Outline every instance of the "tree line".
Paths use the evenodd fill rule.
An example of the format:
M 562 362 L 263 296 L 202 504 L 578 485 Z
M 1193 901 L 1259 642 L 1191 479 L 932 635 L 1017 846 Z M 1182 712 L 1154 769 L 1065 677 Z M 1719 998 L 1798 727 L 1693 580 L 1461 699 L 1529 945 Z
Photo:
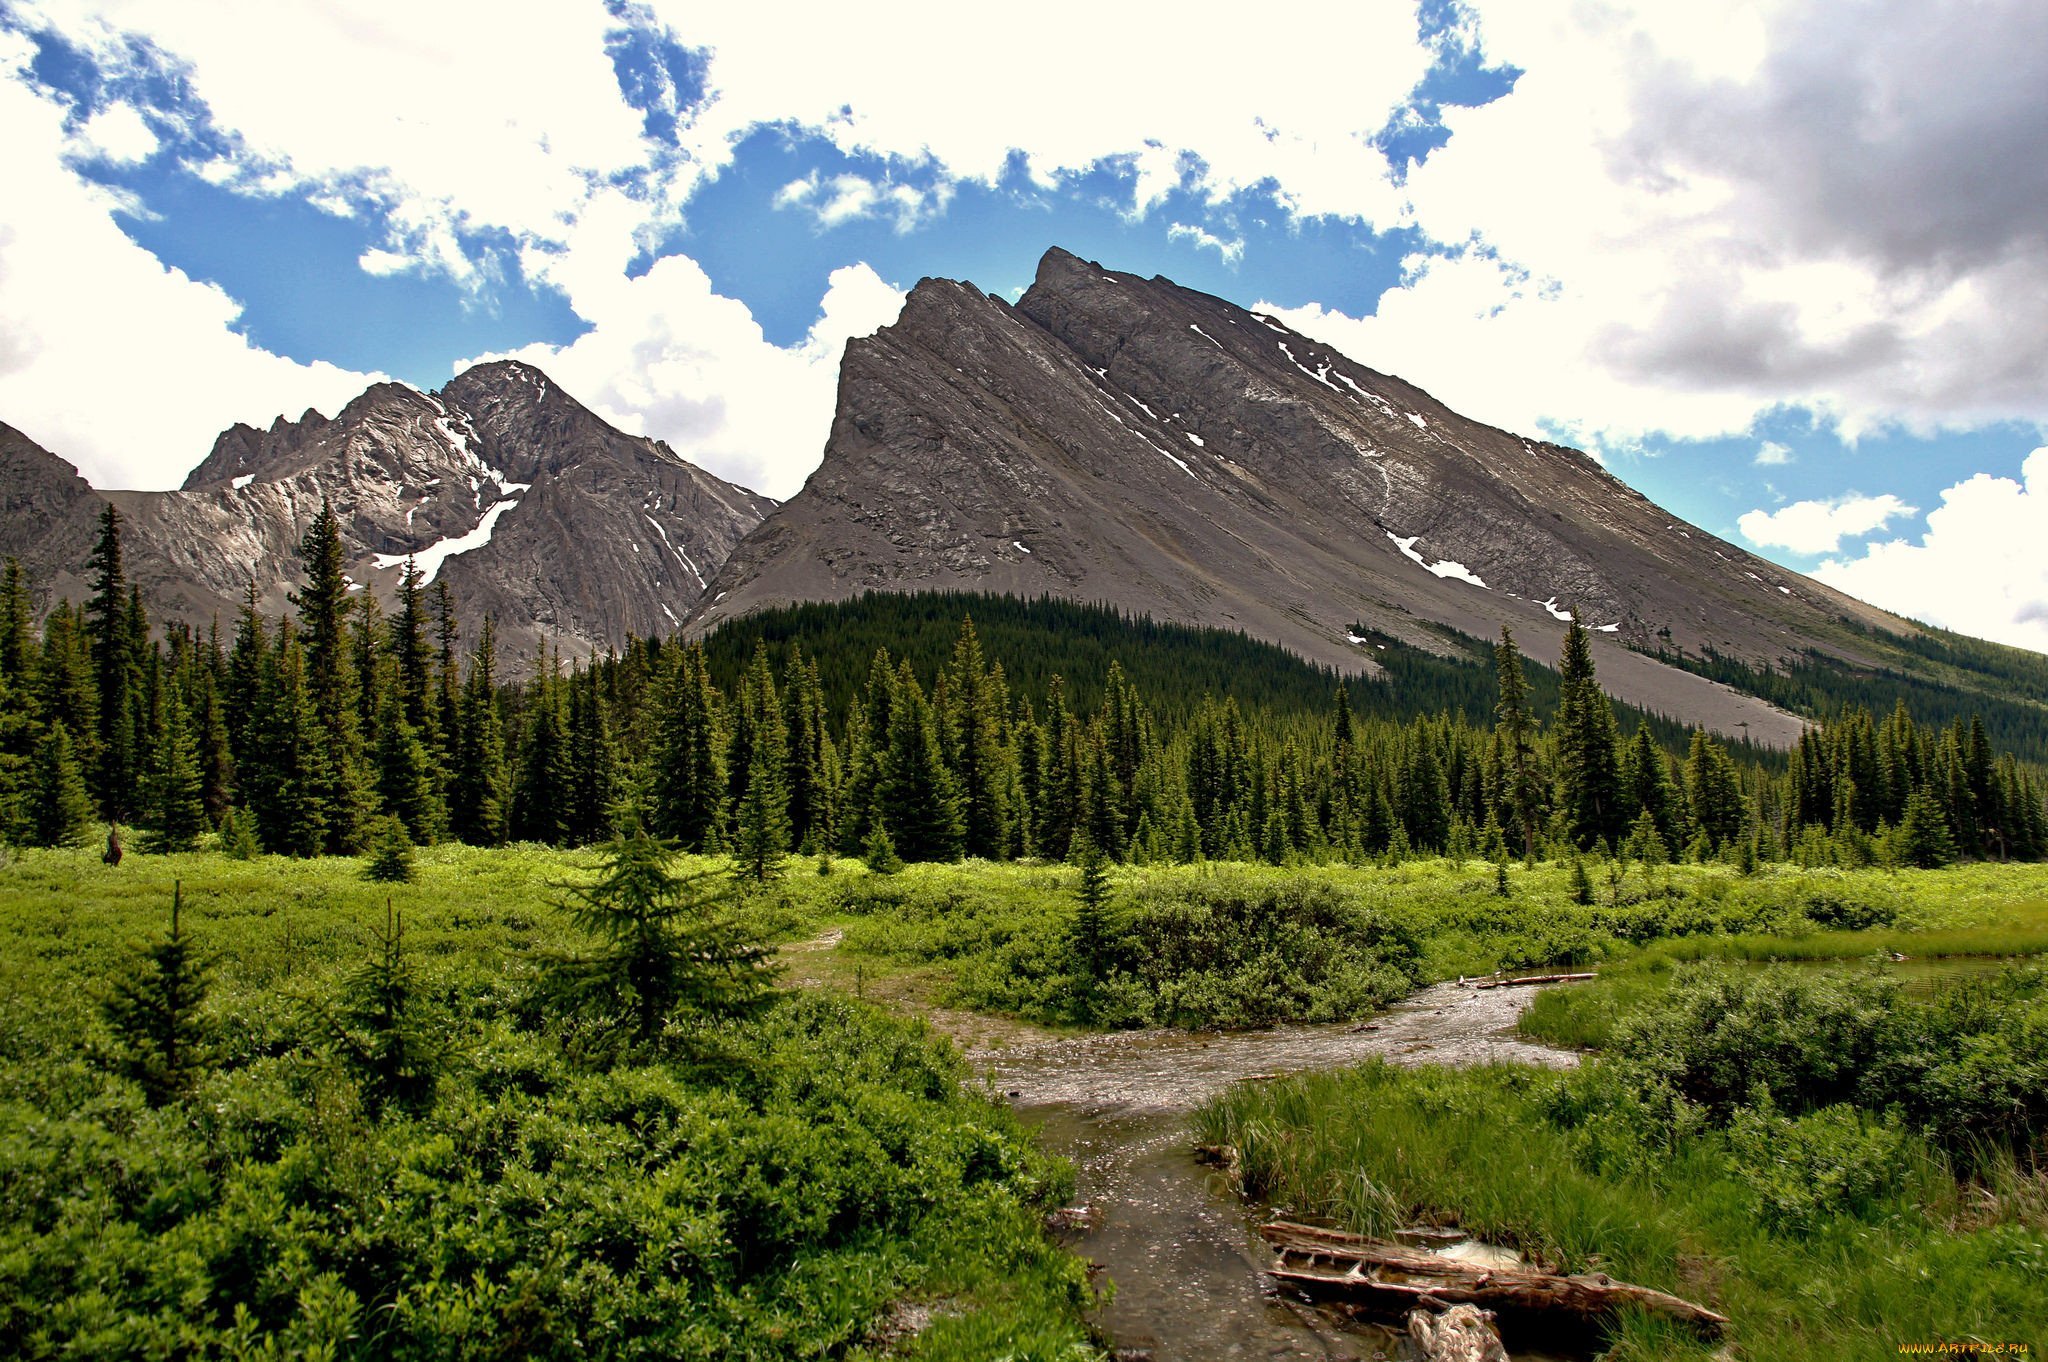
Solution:
M 1036 658 L 1033 684 L 1019 684 L 985 651 L 972 617 L 957 617 L 945 660 L 924 670 L 876 645 L 856 686 L 823 614 L 812 621 L 810 654 L 791 636 L 772 654 L 758 636 L 735 669 L 714 665 L 735 643 L 630 638 L 620 651 L 566 667 L 553 652 L 522 682 L 501 677 L 489 619 L 465 650 L 452 592 L 407 565 L 390 612 L 347 580 L 338 523 L 324 506 L 300 543 L 303 582 L 286 617 L 266 620 L 251 589 L 230 636 L 171 624 L 153 636 L 142 595 L 122 570 L 119 512 L 107 508 L 91 563 L 92 594 L 83 607 L 59 602 L 37 634 L 17 564 L 0 580 L 0 837 L 48 845 L 80 840 L 100 822 L 142 827 L 147 849 L 184 850 L 214 831 L 230 852 L 354 854 L 384 831 L 415 842 L 590 844 L 640 826 L 688 851 L 727 854 L 764 879 L 790 854 L 866 856 L 870 861 L 1105 857 L 1133 861 L 1359 859 L 1420 855 L 1543 857 L 1602 851 L 1652 861 L 1681 857 L 1937 865 L 1960 856 L 2036 859 L 2048 854 L 2048 822 L 2035 772 L 1993 749 L 1980 719 L 1922 726 L 1900 704 L 1882 722 L 1854 706 L 1805 734 L 1789 760 L 1771 761 L 1640 716 L 1627 734 L 1597 681 L 1587 633 L 1571 624 L 1554 674 L 1528 666 L 1507 631 L 1493 648 L 1492 713 L 1474 716 L 1471 703 L 1402 715 L 1380 693 L 1325 677 L 1320 705 L 1265 708 L 1210 691 L 1158 711 L 1113 658 L 1084 705 Z

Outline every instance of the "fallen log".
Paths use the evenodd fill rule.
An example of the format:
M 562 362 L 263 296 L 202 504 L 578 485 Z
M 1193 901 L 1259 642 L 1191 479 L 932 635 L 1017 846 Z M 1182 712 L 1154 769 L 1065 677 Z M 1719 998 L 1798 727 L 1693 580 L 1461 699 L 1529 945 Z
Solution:
M 1506 986 L 1538 985 L 1589 980 L 1597 977 L 1595 972 L 1559 973 L 1543 975 L 1488 979 L 1472 982 L 1472 988 L 1483 990 Z
M 1270 1276 L 1310 1297 L 1345 1301 L 1399 1316 L 1422 1304 L 1469 1304 L 1488 1311 L 1544 1316 L 1568 1316 L 1586 1324 L 1603 1324 L 1631 1306 L 1667 1318 L 1710 1338 L 1723 1334 L 1729 1318 L 1669 1293 L 1615 1280 L 1603 1274 L 1565 1275 L 1531 1269 L 1490 1268 L 1351 1234 L 1288 1222 L 1272 1222 L 1260 1227 L 1260 1234 L 1279 1256 Z
M 1407 1330 L 1419 1353 L 1420 1362 L 1510 1362 L 1509 1354 L 1493 1325 L 1491 1314 L 1472 1305 L 1460 1304 L 1449 1307 L 1440 1314 L 1418 1308 L 1408 1315 Z

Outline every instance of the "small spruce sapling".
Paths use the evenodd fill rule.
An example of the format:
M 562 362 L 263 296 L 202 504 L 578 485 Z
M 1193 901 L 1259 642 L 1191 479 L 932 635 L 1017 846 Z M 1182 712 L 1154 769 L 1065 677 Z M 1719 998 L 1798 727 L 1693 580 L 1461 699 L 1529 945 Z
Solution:
M 1091 984 L 1102 979 L 1107 972 L 1110 931 L 1108 908 L 1109 886 L 1106 858 L 1085 831 L 1077 841 L 1076 851 L 1080 872 L 1077 894 L 1077 904 L 1070 935 L 1071 947 L 1074 955 Z
M 187 1095 L 203 1068 L 210 1029 L 202 1012 L 209 985 L 210 962 L 202 957 L 181 924 L 182 882 L 175 882 L 169 936 L 140 950 L 127 971 L 113 980 L 101 1010 L 114 1036 L 116 1071 L 138 1083 L 151 1107 L 162 1107 Z
M 395 817 L 386 816 L 378 820 L 372 832 L 364 869 L 365 878 L 375 882 L 390 883 L 409 883 L 413 878 L 413 843 L 403 823 Z
M 375 1114 L 394 1106 L 409 1110 L 419 1110 L 430 1102 L 450 1053 L 444 1026 L 426 1005 L 417 972 L 404 953 L 402 920 L 388 899 L 384 929 L 373 930 L 377 947 L 371 956 L 345 979 L 334 1005 L 313 1004 L 314 1023 L 328 1043 L 331 1055 L 359 1083 L 367 1107 Z
M 608 1029 L 624 1029 L 636 1043 L 648 1043 L 677 1014 L 712 1020 L 747 1016 L 767 1002 L 773 981 L 772 951 L 730 916 L 731 881 L 715 870 L 680 877 L 670 871 L 671 849 L 636 825 L 606 848 L 606 862 L 596 883 L 572 888 L 562 905 L 578 928 L 600 939 L 596 954 L 557 960 L 550 967 L 551 991 L 568 1009 L 592 1018 Z
M 871 831 L 864 848 L 864 857 L 871 874 L 893 875 L 904 869 L 904 863 L 898 853 L 882 819 L 879 815 L 874 820 Z

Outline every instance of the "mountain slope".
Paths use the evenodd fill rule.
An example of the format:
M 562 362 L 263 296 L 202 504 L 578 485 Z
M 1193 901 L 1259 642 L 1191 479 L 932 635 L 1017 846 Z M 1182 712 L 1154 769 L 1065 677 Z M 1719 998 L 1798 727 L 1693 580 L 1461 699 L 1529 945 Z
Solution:
M 1914 627 L 1672 519 L 1583 454 L 1467 421 L 1411 385 L 1356 364 L 1266 318 L 1171 283 L 1112 272 L 1054 249 L 1015 308 L 960 282 L 922 280 L 895 325 L 848 345 L 826 457 L 800 494 L 769 516 L 719 573 L 691 624 L 700 631 L 762 607 L 881 590 L 976 590 L 1099 601 L 1168 621 L 1241 629 L 1323 664 L 1369 673 L 1375 666 L 1358 624 L 1418 646 L 1443 649 L 1442 627 L 1485 638 L 1513 626 L 1532 653 L 1548 650 L 1571 610 L 1597 631 L 1603 682 L 1639 706 L 1777 743 L 1791 740 L 1799 721 L 1765 704 L 1623 646 L 1681 648 L 1772 664 L 1818 643 L 1861 661 L 1855 634 L 1842 623 L 1908 632 Z
M 298 575 L 297 545 L 325 499 L 340 518 L 352 579 L 388 597 L 410 553 L 434 581 L 447 581 L 470 623 L 492 614 L 509 655 L 530 656 L 549 643 L 574 656 L 672 629 L 698 599 L 707 577 L 774 503 L 690 465 L 659 442 L 626 435 L 599 419 L 532 366 L 506 362 L 473 367 L 434 394 L 387 382 L 369 388 L 331 419 L 315 411 L 260 431 L 241 425 L 228 429 L 177 492 L 106 492 L 127 518 L 127 563 L 158 616 L 200 624 L 231 617 L 251 581 L 263 610 L 282 612 Z M 0 442 L 11 494 L 19 484 L 46 524 L 9 522 L 0 529 L 0 551 L 20 556 L 39 582 L 76 596 L 101 500 L 63 461 L 10 432 Z

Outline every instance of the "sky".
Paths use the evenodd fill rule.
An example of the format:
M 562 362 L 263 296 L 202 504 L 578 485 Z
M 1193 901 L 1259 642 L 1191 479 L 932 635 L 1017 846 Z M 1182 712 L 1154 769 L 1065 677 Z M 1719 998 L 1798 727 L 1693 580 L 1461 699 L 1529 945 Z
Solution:
M 959 277 L 1014 297 L 1048 245 L 1256 306 L 1473 417 L 1592 450 L 1617 475 L 1685 518 L 1849 592 L 1922 620 L 2048 652 L 2048 63 L 2048 7 L 2035 0 L 1346 0 L 1259 9 L 1045 0 L 1028 8 L 929 3 L 709 5 L 672 0 L 204 0 L 0 0 L 0 416 L 107 487 L 175 487 L 226 425 L 336 409 L 381 377 L 432 389 L 480 358 L 522 357 L 614 423 L 768 495 L 791 496 L 819 461 L 844 342 L 887 324 L 918 277 Z

